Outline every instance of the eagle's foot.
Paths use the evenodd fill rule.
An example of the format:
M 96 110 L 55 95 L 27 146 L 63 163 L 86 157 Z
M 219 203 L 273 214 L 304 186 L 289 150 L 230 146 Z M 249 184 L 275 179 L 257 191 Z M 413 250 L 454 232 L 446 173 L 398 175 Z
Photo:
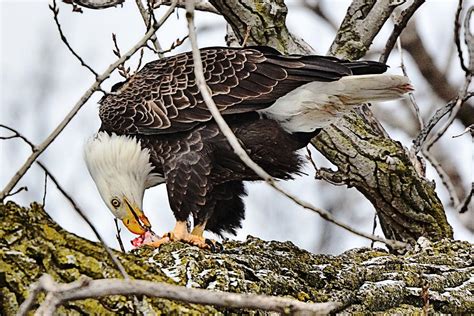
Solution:
M 207 249 L 213 251 L 211 252 L 216 252 L 222 250 L 222 245 L 216 241 L 211 239 L 205 238 L 202 236 L 195 235 L 191 233 L 186 232 L 185 234 L 177 235 L 173 232 L 164 235 L 164 238 L 168 237 L 170 241 L 180 241 L 191 245 L 196 246 L 202 249 Z
M 211 239 L 204 238 L 202 234 L 204 230 L 204 226 L 196 226 L 191 233 L 187 230 L 186 222 L 177 221 L 175 228 L 172 231 L 165 234 L 160 238 L 153 234 L 154 235 L 147 234 L 136 239 L 140 239 L 140 242 L 132 243 L 134 246 L 138 247 L 146 245 L 157 248 L 166 243 L 173 241 L 180 241 L 192 245 L 196 246 L 202 249 L 208 249 L 213 252 L 222 251 L 222 245 L 216 241 Z

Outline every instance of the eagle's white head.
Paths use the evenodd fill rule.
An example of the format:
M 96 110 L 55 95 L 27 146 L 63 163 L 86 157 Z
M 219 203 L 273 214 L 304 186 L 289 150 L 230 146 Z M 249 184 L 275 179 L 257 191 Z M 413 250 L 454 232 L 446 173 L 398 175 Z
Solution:
M 165 180 L 152 172 L 153 167 L 150 161 L 150 154 L 148 149 L 142 148 L 139 141 L 132 137 L 126 136 L 119 136 L 115 134 L 110 135 L 104 132 L 100 132 L 85 143 L 84 156 L 89 171 L 95 183 L 102 198 L 114 216 L 123 221 L 124 225 L 133 233 L 141 235 L 151 226 L 142 209 L 143 198 L 145 189 L 158 184 Z

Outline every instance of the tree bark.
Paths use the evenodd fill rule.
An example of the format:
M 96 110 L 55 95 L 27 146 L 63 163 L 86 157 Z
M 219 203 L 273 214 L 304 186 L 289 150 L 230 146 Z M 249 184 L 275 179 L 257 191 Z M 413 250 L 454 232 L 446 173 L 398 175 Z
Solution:
M 404 256 L 395 256 L 381 249 L 364 248 L 351 250 L 337 256 L 317 255 L 299 249 L 290 242 L 268 242 L 249 236 L 245 242 L 225 241 L 222 253 L 213 253 L 180 243 L 165 244 L 159 250 L 144 248 L 127 253 L 114 252 L 131 278 L 156 281 L 196 288 L 243 293 L 251 293 L 290 297 L 309 302 L 339 302 L 341 306 L 338 312 L 384 312 L 390 314 L 402 314 L 421 313 L 424 307 L 430 312 L 453 313 L 474 313 L 474 307 L 470 292 L 474 289 L 473 272 L 474 247 L 470 243 L 446 239 L 432 244 L 424 240 Z M 120 278 L 120 274 L 110 261 L 101 245 L 84 239 L 65 231 L 55 224 L 40 205 L 32 204 L 30 208 L 22 208 L 11 202 L 0 204 L 0 315 L 14 315 L 27 296 L 31 285 L 44 273 L 50 274 L 58 282 L 72 282 L 83 276 L 99 279 L 104 278 Z M 132 297 L 109 296 L 96 299 L 88 299 L 69 302 L 58 309 L 58 314 L 88 315 L 93 314 L 136 314 Z M 181 303 L 163 299 L 139 297 L 140 303 L 151 312 L 182 314 L 249 313 L 266 314 L 261 311 L 240 310 Z M 44 300 L 44 295 L 40 295 L 35 308 Z M 429 302 L 423 299 L 423 293 L 428 294 Z M 422 290 L 427 283 L 428 289 Z
M 334 183 L 354 187 L 372 202 L 379 217 L 382 229 L 387 238 L 413 243 L 422 235 L 434 240 L 453 237 L 452 229 L 447 221 L 443 206 L 436 194 L 433 183 L 424 178 L 417 157 L 411 157 L 408 151 L 398 142 L 391 139 L 373 117 L 371 112 L 367 107 L 361 111 L 354 111 L 339 122 L 325 129 L 312 143 L 321 153 L 337 167 L 337 171 L 322 170 L 320 176 Z M 306 43 L 300 41 L 287 30 L 285 22 L 287 9 L 283 1 L 241 0 L 209 0 L 226 19 L 241 42 L 250 29 L 247 45 L 269 45 L 286 53 L 305 54 L 309 52 Z M 355 0 L 349 8 L 330 50 L 331 55 L 353 60 L 363 57 L 367 51 L 373 39 L 400 1 L 387 0 L 379 1 L 363 1 Z

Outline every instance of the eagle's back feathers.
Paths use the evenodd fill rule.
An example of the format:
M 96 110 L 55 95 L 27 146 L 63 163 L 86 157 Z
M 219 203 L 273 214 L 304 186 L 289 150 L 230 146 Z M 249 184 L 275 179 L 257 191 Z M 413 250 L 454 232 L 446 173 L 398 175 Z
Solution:
M 258 47 L 244 49 L 216 47 L 201 50 L 205 78 L 218 108 L 224 114 L 232 114 L 250 112 L 267 108 L 281 97 L 300 86 L 313 81 L 334 81 L 354 73 L 379 73 L 385 71 L 386 65 L 374 62 L 350 62 L 322 56 L 283 56 L 273 49 Z M 204 102 L 195 81 L 192 54 L 189 52 L 147 63 L 141 70 L 120 86 L 115 94 L 108 95 L 101 101 L 100 112 L 104 130 L 121 134 L 158 134 L 179 132 L 191 129 L 200 123 L 211 120 L 212 116 Z

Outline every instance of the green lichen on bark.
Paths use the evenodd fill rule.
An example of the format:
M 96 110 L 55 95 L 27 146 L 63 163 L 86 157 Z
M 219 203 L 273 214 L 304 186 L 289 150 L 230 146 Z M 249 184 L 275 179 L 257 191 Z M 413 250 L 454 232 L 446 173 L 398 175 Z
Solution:
M 421 235 L 436 241 L 445 238 L 452 238 L 453 232 L 447 220 L 442 204 L 437 196 L 433 185 L 420 175 L 411 161 L 406 149 L 399 143 L 386 137 L 382 128 L 364 121 L 364 116 L 350 113 L 338 124 L 325 129 L 312 143 L 333 163 L 339 168 L 336 172 L 324 170 L 320 173 L 321 178 L 331 179 L 332 181 L 336 178 L 340 184 L 345 184 L 351 187 L 355 187 L 365 195 L 374 205 L 380 220 L 385 236 L 389 238 L 414 243 Z
M 340 311 L 355 313 L 422 313 L 421 286 L 429 283 L 430 311 L 445 312 L 474 313 L 474 302 L 472 294 L 474 290 L 474 247 L 469 243 L 445 239 L 432 244 L 426 242 L 402 256 L 395 256 L 382 249 L 354 249 L 337 256 L 312 254 L 297 247 L 290 242 L 265 241 L 249 236 L 246 241 L 225 241 L 222 253 L 213 253 L 180 243 L 165 244 L 161 249 L 142 248 L 129 253 L 115 253 L 132 278 L 165 282 L 190 287 L 241 293 L 253 293 L 292 297 L 302 301 L 315 302 L 333 301 L 343 303 Z M 52 221 L 38 204 L 34 204 L 29 208 L 22 208 L 10 202 L 5 205 L 0 204 L 1 223 L 0 228 L 0 282 L 1 288 L 0 315 L 13 315 L 28 294 L 29 286 L 44 273 L 48 273 L 60 282 L 71 282 L 83 275 L 95 278 L 120 277 L 119 273 L 110 262 L 101 246 L 65 231 Z M 62 314 L 126 314 L 135 313 L 131 297 L 112 296 L 98 300 L 92 299 L 70 302 L 58 311 Z M 169 300 L 144 298 L 145 302 L 157 313 L 205 314 L 249 312 L 263 314 L 263 312 L 235 310 L 175 302 Z
M 283 0 L 238 0 L 234 1 L 222 0 L 210 0 L 211 4 L 220 11 L 233 30 L 239 44 L 243 44 L 245 38 L 246 39 L 245 46 L 258 45 L 264 45 L 273 47 L 283 53 L 299 53 L 301 50 L 309 52 L 309 46 L 301 40 L 295 38 L 289 31 L 286 26 L 286 18 L 288 10 Z

